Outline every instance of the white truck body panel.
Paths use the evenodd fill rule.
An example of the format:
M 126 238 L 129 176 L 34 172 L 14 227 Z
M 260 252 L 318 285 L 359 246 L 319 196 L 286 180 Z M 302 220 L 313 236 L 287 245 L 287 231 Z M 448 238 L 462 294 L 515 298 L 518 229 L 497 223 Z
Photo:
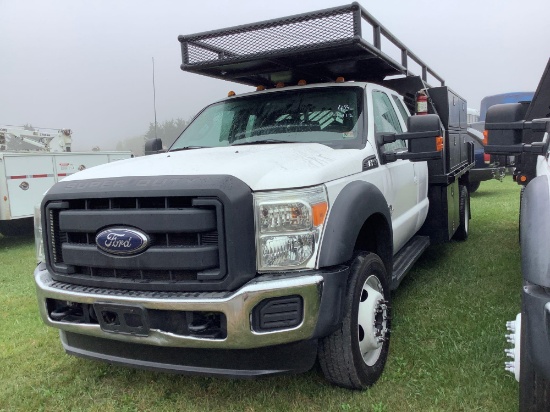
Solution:
M 63 152 L 51 153 L 29 152 L 0 152 L 0 220 L 7 220 L 32 217 L 34 213 L 34 206 L 40 202 L 45 192 L 54 184 L 68 176 L 82 170 L 102 164 L 130 158 L 131 152 Z

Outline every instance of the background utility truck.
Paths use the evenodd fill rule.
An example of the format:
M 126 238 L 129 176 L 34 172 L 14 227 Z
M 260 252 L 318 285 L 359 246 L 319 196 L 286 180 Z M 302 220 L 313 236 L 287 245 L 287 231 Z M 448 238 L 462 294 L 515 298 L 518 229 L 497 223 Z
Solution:
M 430 243 L 467 238 L 469 225 L 468 169 L 473 165 L 472 143 L 466 143 L 466 101 L 444 85 L 444 81 L 357 3 L 346 6 L 221 30 L 179 37 L 183 54 L 183 70 L 258 87 L 257 91 L 220 100 L 199 113 L 167 152 L 93 168 L 59 182 L 46 195 L 36 219 L 46 254 L 34 272 L 40 310 L 44 323 L 60 329 L 62 345 L 69 354 L 126 365 L 176 372 L 248 377 L 309 370 L 318 357 L 327 380 L 339 386 L 360 389 L 374 383 L 381 374 L 388 354 L 391 320 L 390 293 Z M 395 61 L 381 51 L 381 35 L 402 50 L 402 62 Z M 374 44 L 367 43 L 361 35 L 361 22 L 372 25 Z M 409 75 L 407 64 L 414 61 L 421 67 L 422 77 Z M 159 139 L 147 143 L 147 153 L 160 150 Z M 426 84 L 428 72 L 442 83 L 433 88 Z M 420 115 L 410 115 L 418 91 Z
M 513 360 L 506 363 L 506 369 L 514 374 L 520 385 L 520 411 L 550 411 L 550 256 L 548 247 L 550 238 L 550 151 L 549 147 L 550 119 L 550 59 L 532 101 L 496 105 L 489 108 L 486 117 L 487 139 L 486 152 L 495 155 L 516 157 L 514 179 L 522 186 L 520 200 L 520 230 L 521 260 L 523 281 L 521 313 L 517 316 L 515 321 L 508 322 L 507 326 L 510 333 L 507 337 L 513 347 L 506 352 Z
M 0 126 L 0 233 L 6 236 L 11 236 L 32 233 L 34 207 L 41 202 L 43 194 L 54 184 L 65 177 L 81 170 L 94 166 L 131 157 L 131 152 L 71 152 L 72 134 L 71 129 L 57 129 L 29 128 L 13 126 Z

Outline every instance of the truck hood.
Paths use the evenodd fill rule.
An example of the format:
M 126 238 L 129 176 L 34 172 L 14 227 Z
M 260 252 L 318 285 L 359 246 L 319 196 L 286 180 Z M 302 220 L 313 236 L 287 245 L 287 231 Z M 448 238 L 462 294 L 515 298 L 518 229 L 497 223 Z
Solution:
M 315 143 L 294 143 L 292 144 L 273 144 L 195 149 L 154 155 L 119 161 L 94 167 L 67 177 L 64 181 L 70 181 L 128 176 L 133 177 L 155 176 L 208 175 L 231 175 L 243 181 L 254 191 L 279 189 L 310 186 L 320 184 L 360 172 L 362 168 L 363 151 L 356 149 L 340 149 L 336 150 L 324 145 Z

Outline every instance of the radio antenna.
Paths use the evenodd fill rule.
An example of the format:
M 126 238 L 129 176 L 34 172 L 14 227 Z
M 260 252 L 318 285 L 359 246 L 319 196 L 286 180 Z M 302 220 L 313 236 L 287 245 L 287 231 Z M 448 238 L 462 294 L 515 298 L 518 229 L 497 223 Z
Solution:
M 154 57 L 152 57 L 153 77 L 153 90 L 154 110 L 154 122 L 155 134 L 155 138 L 158 138 L 157 133 L 157 122 L 156 103 L 156 97 L 155 78 L 155 72 Z

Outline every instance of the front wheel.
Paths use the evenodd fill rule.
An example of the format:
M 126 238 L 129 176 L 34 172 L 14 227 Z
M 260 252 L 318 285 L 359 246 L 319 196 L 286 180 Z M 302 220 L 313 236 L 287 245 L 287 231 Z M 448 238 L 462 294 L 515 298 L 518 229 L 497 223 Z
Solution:
M 356 255 L 352 263 L 346 292 L 344 317 L 341 327 L 330 335 L 322 339 L 319 346 L 319 361 L 325 378 L 335 385 L 351 389 L 363 389 L 375 383 L 381 375 L 388 355 L 390 335 L 390 292 L 385 268 L 381 259 L 374 253 L 362 252 Z

